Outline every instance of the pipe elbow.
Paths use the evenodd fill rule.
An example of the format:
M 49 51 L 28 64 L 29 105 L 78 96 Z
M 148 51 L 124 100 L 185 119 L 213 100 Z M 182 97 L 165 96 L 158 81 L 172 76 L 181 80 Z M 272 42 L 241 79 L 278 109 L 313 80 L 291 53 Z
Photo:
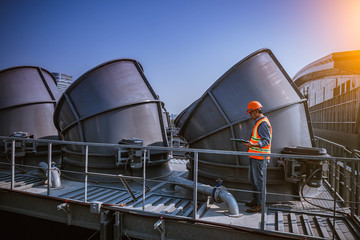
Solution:
M 60 170 L 58 168 L 54 167 L 52 167 L 51 171 L 50 169 L 51 179 L 51 186 L 54 188 L 59 188 L 61 187 Z M 40 162 L 39 165 L 39 166 L 48 176 L 48 164 L 44 162 Z
M 237 202 L 233 195 L 230 193 L 224 188 L 219 188 L 217 189 L 220 191 L 215 191 L 215 196 L 216 196 L 215 200 L 216 202 L 216 198 L 222 201 L 223 202 L 225 202 L 227 206 L 229 211 L 227 215 L 231 217 L 238 217 L 242 216 L 239 211 L 239 207 Z M 218 194 L 216 194 L 216 192 L 218 192 Z
M 51 170 L 52 187 L 56 188 L 60 188 L 61 186 L 60 171 L 58 168 L 53 169 Z
M 231 193 L 228 192 L 225 187 L 213 187 L 199 183 L 198 184 L 197 192 L 205 195 L 210 196 L 214 199 L 214 201 L 219 203 L 224 202 L 225 202 L 227 206 L 229 211 L 228 211 L 227 215 L 231 217 L 239 217 L 243 215 L 239 213 L 239 207 L 236 200 Z M 171 176 L 169 180 L 173 182 L 173 184 L 175 184 L 184 187 L 184 188 L 193 189 L 193 186 L 194 182 L 183 178 Z

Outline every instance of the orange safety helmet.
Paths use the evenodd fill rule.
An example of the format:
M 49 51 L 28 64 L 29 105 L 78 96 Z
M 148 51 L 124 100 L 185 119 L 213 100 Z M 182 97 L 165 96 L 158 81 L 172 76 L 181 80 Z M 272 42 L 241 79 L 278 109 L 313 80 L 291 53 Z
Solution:
M 250 113 L 250 112 L 258 109 L 262 109 L 264 107 L 259 103 L 261 102 L 256 101 L 252 101 L 250 102 L 249 102 L 247 107 L 247 111 L 246 115 Z

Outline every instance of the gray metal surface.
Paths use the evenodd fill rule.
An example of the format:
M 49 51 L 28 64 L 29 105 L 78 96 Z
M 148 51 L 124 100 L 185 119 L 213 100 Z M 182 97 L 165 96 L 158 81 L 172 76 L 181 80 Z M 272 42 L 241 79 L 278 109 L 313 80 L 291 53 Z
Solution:
M 53 123 L 53 115 L 56 103 L 59 99 L 60 95 L 56 86 L 56 82 L 52 75 L 46 70 L 39 67 L 31 66 L 22 66 L 1 70 L 0 73 L 0 135 L 5 136 L 9 136 L 15 132 L 28 132 L 35 138 L 40 138 L 50 136 L 57 136 L 58 132 Z
M 53 117 L 55 106 L 60 96 L 54 77 L 46 70 L 42 68 L 34 66 L 20 66 L 1 70 L 0 73 L 0 135 L 5 136 L 9 136 L 17 132 L 24 132 L 28 137 L 37 139 L 41 138 L 50 139 L 58 139 L 58 132 L 53 122 Z M 39 162 L 44 161 L 47 157 L 47 144 L 42 144 L 29 146 L 25 145 L 17 146 L 16 152 L 18 156 L 23 156 L 17 159 L 17 163 L 21 163 L 27 165 L 37 166 Z M 9 158 L 10 154 L 9 150 L 10 142 L 0 141 L 0 162 L 9 162 Z M 54 151 L 53 156 L 54 161 L 59 162 L 59 151 Z
M 133 190 L 133 193 L 138 200 L 134 201 L 126 189 L 96 185 L 92 185 L 88 187 L 87 198 L 87 202 L 99 201 L 105 204 L 110 204 L 114 206 L 123 207 L 132 210 L 143 210 L 143 200 L 141 191 Z M 193 212 L 193 205 L 191 199 L 177 196 L 172 197 L 172 196 L 156 193 L 148 193 L 144 203 L 144 210 L 146 211 L 164 215 L 190 217 Z M 85 188 L 81 187 L 55 196 L 58 198 L 76 201 L 84 201 Z M 206 202 L 198 201 L 201 210 L 198 210 L 200 216 L 206 211 Z
M 239 151 L 248 151 L 242 144 L 230 141 L 230 138 L 238 138 L 249 139 L 254 124 L 249 115 L 245 115 L 248 103 L 254 100 L 259 101 L 263 106 L 264 113 L 269 119 L 273 128 L 272 153 L 279 153 L 285 146 L 313 146 L 313 136 L 306 101 L 270 50 L 262 49 L 248 56 L 235 65 L 216 81 L 202 96 L 179 115 L 175 122 L 176 126 L 180 128 L 179 135 L 185 138 L 191 148 L 232 150 Z M 224 186 L 238 188 L 240 183 L 247 184 L 248 158 L 244 156 L 241 157 L 199 154 L 199 179 L 213 184 L 218 177 L 224 180 Z M 278 159 L 272 158 L 269 164 L 268 173 L 269 185 L 273 185 L 275 191 L 286 193 L 297 193 L 296 187 L 289 183 L 284 183 L 283 169 L 276 166 Z
M 165 129 L 167 125 L 166 112 L 163 105 L 145 77 L 140 65 L 137 61 L 129 59 L 119 59 L 104 63 L 90 70 L 84 74 L 71 85 L 61 97 L 55 111 L 54 120 L 56 126 L 65 140 L 87 142 L 118 143 L 125 138 L 139 138 L 143 140 L 144 145 L 168 146 Z M 99 147 L 91 147 L 89 151 L 89 171 L 94 171 L 118 173 L 124 173 L 125 166 L 116 166 L 116 149 Z M 64 156 L 63 161 L 65 169 L 83 171 L 84 167 L 84 149 L 76 146 L 70 146 L 63 149 Z M 167 152 L 151 152 L 151 160 L 148 164 L 149 168 L 149 176 L 155 177 L 164 174 L 169 171 L 168 166 Z
M 93 184 L 82 181 L 66 180 L 62 174 L 62 187 L 50 190 L 46 184 L 34 185 L 30 182 L 23 186 L 27 190 L 22 190 L 17 186 L 32 173 L 36 179 L 35 171 L 31 171 L 27 175 L 17 172 L 11 175 L 9 170 L 1 170 L 4 174 L 0 175 L 0 181 L 9 182 L 0 187 L 0 210 L 18 213 L 86 228 L 99 230 L 102 239 L 118 239 L 125 236 L 141 239 L 157 239 L 161 236 L 172 239 L 240 239 L 259 238 L 264 239 L 268 237 L 273 239 L 288 238 L 305 239 L 303 238 L 322 239 L 326 236 L 333 236 L 337 239 L 359 239 L 359 227 L 356 215 L 352 216 L 347 213 L 346 206 L 342 206 L 343 200 L 331 201 L 332 194 L 325 196 L 325 188 L 317 197 L 305 189 L 307 199 L 317 204 L 329 208 L 325 213 L 321 207 L 311 206 L 301 201 L 292 201 L 266 205 L 267 212 L 252 214 L 246 213 L 247 208 L 242 200 L 238 202 L 240 212 L 245 215 L 238 218 L 232 218 L 227 215 L 228 211 L 225 203 L 216 203 L 201 194 L 195 198 L 191 191 L 177 186 L 173 188 L 173 183 L 168 179 L 148 180 L 141 182 L 139 177 L 127 177 L 131 191 L 126 190 L 118 175 L 103 174 L 114 179 Z M 220 154 L 224 153 L 241 156 L 247 153 L 231 151 L 196 149 L 188 149 L 188 152 Z M 114 144 L 69 142 L 61 141 L 63 145 L 67 144 L 93 146 L 105 146 Z M 186 174 L 185 166 L 177 161 L 170 161 L 175 163 L 177 169 L 183 169 L 173 172 L 178 176 Z M 342 160 L 351 163 L 358 163 L 357 159 L 326 157 L 330 161 Z M 298 155 L 282 154 L 272 154 L 273 157 L 304 157 Z M 37 139 L 27 141 L 60 143 L 60 141 Z M 165 147 L 141 146 L 148 150 L 163 149 Z M 10 187 L 9 180 L 14 178 L 14 183 Z M 307 156 L 313 158 L 324 159 L 320 156 Z M 2 139 L 15 139 L 11 137 L 0 137 Z M 146 195 L 142 190 L 147 188 Z M 130 192 L 136 196 L 134 200 Z M 351 209 L 356 207 L 350 204 Z M 114 238 L 110 237 L 113 232 Z M 265 225 L 265 228 L 259 227 Z
M 132 201 L 131 195 L 124 189 L 114 188 L 101 186 L 97 186 L 93 185 L 88 187 L 87 191 L 87 201 L 90 202 L 95 201 L 99 201 L 103 202 L 107 204 L 125 204 Z M 85 188 L 77 188 L 77 189 L 67 192 L 57 196 L 57 197 L 74 200 L 80 201 L 84 201 Z M 137 191 L 133 193 L 137 197 L 141 196 L 141 191 Z
M 17 190 L 22 190 L 44 184 L 45 180 L 43 178 L 22 174 L 18 172 L 15 176 L 14 179 L 14 189 Z M 0 188 L 10 188 L 11 184 L 11 174 L 5 173 L 0 173 Z
M 284 232 L 292 234 L 303 235 L 307 236 L 311 238 L 338 239 L 358 239 L 359 233 L 350 222 L 347 221 L 345 217 L 339 216 L 334 219 L 331 215 L 315 215 L 310 213 L 300 212 L 285 211 L 273 210 L 269 210 L 267 217 L 266 229 L 272 231 L 280 232 Z
M 34 194 L 30 194 L 15 192 L 8 192 L 0 189 L 0 209 L 6 211 L 14 212 L 58 222 L 69 224 L 69 225 L 83 227 L 100 231 L 100 239 L 120 239 L 124 238 L 149 239 L 160 239 L 160 234 L 158 230 L 154 228 L 154 224 L 159 220 L 161 215 L 147 212 L 142 213 L 135 210 L 129 209 L 123 207 L 116 210 L 108 210 L 102 209 L 100 214 L 91 213 L 89 204 L 83 204 L 66 199 L 41 197 Z M 255 229 L 244 228 L 236 226 L 229 226 L 215 222 L 194 222 L 187 218 L 175 216 L 164 216 L 166 235 L 166 239 L 218 239 L 221 237 L 225 239 L 247 239 L 257 237 L 264 239 L 279 239 L 282 237 L 277 235 L 273 236 Z M 65 201 L 69 204 L 69 214 L 62 210 L 56 208 Z M 41 231 L 44 226 L 33 226 Z M 286 235 L 281 238 L 286 239 Z M 104 206 L 101 208 L 108 208 Z
M 219 205 L 202 201 L 198 201 L 198 220 L 191 219 L 194 208 L 191 198 L 176 195 L 172 196 L 154 192 L 147 193 L 144 211 L 141 191 L 133 191 L 138 200 L 134 202 L 130 195 L 125 189 L 100 185 L 88 185 L 88 202 L 84 203 L 84 190 L 83 183 L 71 181 L 64 181 L 64 187 L 53 192 L 53 196 L 45 197 L 46 186 L 40 185 L 31 185 L 30 177 L 15 178 L 18 185 L 22 180 L 29 179 L 26 192 L 10 191 L 8 185 L 0 185 L 0 209 L 19 213 L 92 229 L 100 229 L 102 236 L 115 232 L 120 235 L 126 235 L 143 239 L 157 238 L 161 233 L 151 230 L 159 219 L 164 219 L 166 236 L 175 239 L 184 239 L 184 232 L 191 227 L 191 239 L 222 238 L 229 239 L 247 239 L 251 237 L 264 239 L 271 236 L 275 239 L 286 238 L 302 239 L 306 237 L 313 239 L 331 239 L 334 235 L 335 239 L 359 239 L 359 228 L 345 216 L 335 215 L 335 221 L 332 214 L 328 212 L 321 212 L 319 208 L 308 209 L 302 206 L 302 202 L 290 202 L 269 206 L 266 217 L 266 227 L 263 232 L 259 230 L 260 213 L 252 214 L 245 213 L 246 208 L 243 202 L 238 204 L 244 216 L 237 218 L 232 218 L 223 214 L 226 210 L 225 204 Z M 92 212 L 90 202 L 102 202 L 101 211 L 97 214 Z M 0 184 L 4 181 L 10 174 L 0 173 Z M 58 206 L 67 204 L 69 213 L 61 210 Z M 116 220 L 117 216 L 121 227 L 117 228 Z M 171 221 L 177 228 L 170 228 Z M 109 224 L 106 229 L 102 229 L 104 224 Z M 23 190 L 26 188 L 16 188 L 15 190 Z M 231 228 L 234 232 L 229 232 Z

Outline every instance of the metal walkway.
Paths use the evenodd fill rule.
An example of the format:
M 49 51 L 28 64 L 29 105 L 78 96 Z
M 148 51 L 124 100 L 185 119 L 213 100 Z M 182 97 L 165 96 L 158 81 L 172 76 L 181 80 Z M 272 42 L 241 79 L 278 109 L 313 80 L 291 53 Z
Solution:
M 359 178 L 360 160 L 351 158 L 337 157 L 326 157 L 328 168 L 324 182 L 329 182 L 326 188 L 332 191 L 314 191 L 321 194 L 311 199 L 311 192 L 304 192 L 313 203 L 327 207 L 329 212 L 303 201 L 286 201 L 276 204 L 267 203 L 265 211 L 253 214 L 247 213 L 245 203 L 234 200 L 231 204 L 238 205 L 242 217 L 230 217 L 227 202 L 217 203 L 210 201 L 216 198 L 210 194 L 199 191 L 196 177 L 198 170 L 194 168 L 194 185 L 192 190 L 182 188 L 169 176 L 159 179 L 148 179 L 144 168 L 142 177 L 93 172 L 87 170 L 89 152 L 85 151 L 85 172 L 73 172 L 84 176 L 84 182 L 81 176 L 72 179 L 69 171 L 61 170 L 61 187 L 51 188 L 46 182 L 52 180 L 40 171 L 30 171 L 26 173 L 15 170 L 17 166 L 14 154 L 8 168 L 0 170 L 0 210 L 18 213 L 69 225 L 91 229 L 98 231 L 102 239 L 119 239 L 125 237 L 140 239 L 185 239 L 193 240 L 226 239 L 238 240 L 255 238 L 268 239 L 292 238 L 299 239 L 360 239 L 360 222 L 357 218 L 360 202 L 358 197 L 359 189 L 358 181 L 351 181 Z M 195 149 L 193 165 L 197 166 L 199 153 L 229 155 L 244 155 L 248 153 L 240 152 Z M 169 175 L 188 174 L 184 161 L 172 160 Z M 180 150 L 171 148 L 149 146 L 137 147 L 144 151 L 167 150 Z M 113 147 L 117 149 L 118 145 L 91 143 L 71 143 L 76 145 Z M 303 156 L 280 154 L 271 154 L 275 157 L 303 158 Z M 310 161 L 325 161 L 321 156 L 306 156 Z M 332 170 L 332 166 L 344 168 L 338 171 Z M 59 142 L 51 140 L 48 144 L 50 150 L 53 143 Z M 51 166 L 51 153 L 48 157 L 48 166 Z M 263 194 L 275 194 L 263 189 Z M 293 199 L 299 199 L 299 195 L 291 195 Z M 12 140 L 12 150 L 15 146 L 16 140 Z M 231 191 L 247 191 L 232 188 Z M 341 187 L 343 182 L 347 189 Z M 351 172 L 347 169 L 351 166 Z
M 359 227 L 350 222 L 345 216 L 339 215 L 334 216 L 326 213 L 299 211 L 299 206 L 292 207 L 297 210 L 287 209 L 276 209 L 277 204 L 269 207 L 266 217 L 266 231 L 289 234 L 300 238 L 300 236 L 317 239 L 360 239 Z M 88 185 L 87 202 L 93 202 L 97 201 L 115 207 L 148 212 L 166 216 L 185 217 L 191 217 L 193 212 L 192 198 L 174 196 L 153 192 L 146 193 L 146 198 L 143 204 L 142 191 L 133 191 L 136 201 L 126 189 L 113 187 L 94 185 Z M 44 179 L 25 175 L 18 173 L 15 178 L 15 187 L 18 189 L 26 189 L 29 191 L 44 183 Z M 58 190 L 60 194 L 55 194 L 57 199 L 69 200 L 83 202 L 84 200 L 85 187 L 78 187 L 70 190 L 64 189 Z M 209 221 L 209 217 L 206 213 L 211 211 L 209 203 L 205 201 L 198 201 L 198 212 L 200 221 Z M 0 188 L 10 189 L 10 174 L 0 173 Z M 244 215 L 241 220 L 246 222 L 251 218 L 255 218 L 259 216 Z M 243 203 L 238 203 L 242 210 L 246 208 Z M 240 222 L 239 226 L 243 225 Z
M 19 190 L 24 190 L 33 187 L 43 184 L 44 184 L 45 180 L 41 178 L 27 175 L 19 174 L 19 173 L 15 175 L 15 179 L 14 189 Z M 10 188 L 11 186 L 11 174 L 5 173 L 1 173 L 0 171 L 0 188 Z
M 193 211 L 192 199 L 188 198 L 174 197 L 156 193 L 150 193 L 146 195 L 144 207 L 144 211 L 165 215 L 190 217 Z M 106 204 L 115 205 L 129 209 L 143 210 L 143 204 L 142 193 L 139 191 L 133 191 L 134 194 L 137 200 L 133 200 L 131 195 L 124 189 L 99 186 L 88 186 L 88 196 L 87 201 L 90 202 L 98 201 Z M 66 200 L 84 201 L 84 196 L 85 188 L 81 188 L 56 196 L 59 198 L 68 199 Z M 206 209 L 207 203 L 199 201 L 198 204 L 200 206 L 198 212 L 199 215 L 203 214 Z
M 331 239 L 335 238 L 336 239 L 360 239 L 359 231 L 355 229 L 359 227 L 353 225 L 343 216 L 336 216 L 334 221 L 334 217 L 329 215 L 321 214 L 314 214 L 301 212 L 287 211 L 279 211 L 270 209 L 267 215 L 267 221 L 266 228 L 267 230 L 283 232 L 290 233 L 312 237 Z

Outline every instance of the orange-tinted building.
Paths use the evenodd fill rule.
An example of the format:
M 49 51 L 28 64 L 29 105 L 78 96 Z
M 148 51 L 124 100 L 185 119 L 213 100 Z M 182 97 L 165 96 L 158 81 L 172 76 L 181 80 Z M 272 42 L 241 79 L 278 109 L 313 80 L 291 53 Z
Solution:
M 323 138 L 350 148 L 360 149 L 360 50 L 355 51 L 350 51 L 333 53 L 313 62 L 302 69 L 294 76 L 293 80 L 303 95 L 307 97 L 311 119 L 315 136 Z

